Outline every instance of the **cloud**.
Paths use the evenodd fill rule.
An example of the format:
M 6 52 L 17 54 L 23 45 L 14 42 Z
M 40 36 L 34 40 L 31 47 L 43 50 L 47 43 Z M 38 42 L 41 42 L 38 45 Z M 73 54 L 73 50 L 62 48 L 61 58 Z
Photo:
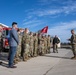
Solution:
M 71 29 L 75 29 L 76 27 L 76 21 L 72 21 L 68 23 L 59 23 L 55 25 L 57 26 L 50 28 L 49 27 L 48 34 L 49 34 L 53 36 L 57 35 L 61 38 L 62 42 L 66 42 L 67 40 L 65 39 L 68 39 L 71 35 L 70 31 Z
M 24 23 L 23 25 L 27 25 L 35 23 L 38 23 L 40 21 L 38 20 L 31 20 L 29 21 Z
M 76 1 L 74 0 L 38 0 L 39 4 L 45 6 L 45 5 L 56 4 L 56 3 L 64 5 L 66 4 L 67 5 L 73 3 L 75 3 Z
M 67 0 L 67 1 L 66 0 L 61 0 L 61 1 L 58 0 L 39 0 L 40 2 L 42 2 L 42 3 L 48 3 L 49 2 L 50 3 L 50 2 L 60 2 L 62 4 L 62 3 L 67 5 L 60 6 L 59 7 L 57 6 L 57 7 L 52 7 L 52 8 L 50 6 L 46 8 L 44 7 L 44 8 L 43 7 L 38 9 L 36 8 L 37 9 L 33 8 L 33 9 L 29 9 L 24 12 L 26 13 L 26 19 L 23 20 L 23 25 L 35 24 L 39 22 L 42 22 L 42 21 L 38 21 L 38 17 L 40 19 L 43 20 L 43 17 L 49 17 L 50 16 L 50 18 L 56 18 L 60 16 L 63 14 L 64 16 L 67 16 L 68 14 L 73 14 L 73 15 L 76 14 L 76 1 L 73 2 L 73 0 Z M 62 1 L 62 2 L 61 2 Z M 51 5 L 52 6 L 52 5 Z
M 68 14 L 75 13 L 76 12 L 76 1 L 75 0 L 68 0 L 66 1 L 66 0 L 61 0 L 60 2 L 59 0 L 40 0 L 39 2 L 41 2 L 41 3 L 46 3 L 47 4 L 47 3 L 52 3 L 52 2 L 59 2 L 60 4 L 64 4 L 62 6 L 58 6 L 59 4 L 57 5 L 56 3 L 55 6 L 52 5 L 50 6 L 50 5 L 49 6 L 48 5 L 44 9 L 43 8 L 37 9 L 36 10 L 35 9 L 31 9 L 29 10 L 28 15 L 37 16 L 37 17 L 49 16 L 49 15 L 52 15 L 54 16 L 59 14 L 62 14 L 62 13 L 68 15 Z M 52 6 L 52 7 L 51 6 Z M 55 7 L 56 6 L 56 7 Z M 47 8 L 46 8 L 47 7 Z
M 32 9 L 29 9 L 25 11 L 26 15 L 26 19 L 24 19 L 23 24 L 24 27 L 33 28 L 34 27 L 38 28 L 36 27 L 41 27 L 42 24 L 46 25 L 45 24 L 47 23 L 44 23 L 48 21 L 44 21 L 47 19 L 49 22 L 48 18 L 49 16 L 53 18 L 56 18 L 62 15 L 65 15 L 72 14 L 76 13 L 76 1 L 74 0 L 66 0 L 68 1 L 64 0 L 39 0 L 40 2 L 41 3 L 46 4 L 46 7 L 43 6 L 43 7 L 36 9 L 38 8 L 34 9 L 36 8 Z M 72 22 L 67 23 L 69 22 L 65 23 L 66 22 L 62 23 L 64 22 L 60 23 L 58 23 L 54 25 L 55 27 L 49 29 L 48 33 L 54 36 L 54 35 L 58 35 L 61 39 L 62 41 L 66 41 L 66 39 L 70 37 L 71 33 L 70 35 L 70 30 L 74 28 L 76 28 L 76 21 L 70 21 Z M 56 3 L 56 2 L 58 3 L 54 6 L 55 5 L 49 5 L 51 2 L 53 4 L 53 2 Z M 60 6 L 59 4 L 60 2 Z
M 32 19 L 25 19 L 23 22 L 23 27 L 30 28 L 34 28 L 38 26 L 39 28 L 39 26 L 44 24 L 45 22 L 42 21 L 35 18 L 34 19 L 30 18 Z
M 36 14 L 39 16 L 43 16 L 54 15 L 62 12 L 63 11 L 56 9 L 52 9 L 54 10 L 48 10 L 38 11 Z
M 73 5 L 68 6 L 64 6 L 63 8 L 63 12 L 67 14 L 71 13 L 72 12 L 76 12 L 76 3 L 71 4 Z
M 64 6 L 59 8 L 53 9 L 48 8 L 50 9 L 44 9 L 38 10 L 30 13 L 28 14 L 35 15 L 36 15 L 40 17 L 44 16 L 55 15 L 63 13 L 64 14 L 69 14 L 75 12 L 76 12 L 76 4 L 72 4 L 74 5 Z
M 43 5 L 44 6 L 45 5 L 49 5 L 53 3 L 54 2 L 61 2 L 58 0 L 38 0 L 39 4 L 39 5 Z
M 33 23 L 35 24 L 24 25 L 24 28 L 30 28 L 28 29 L 32 28 L 36 28 L 38 30 L 36 27 L 38 26 L 38 27 L 42 24 L 44 23 Z

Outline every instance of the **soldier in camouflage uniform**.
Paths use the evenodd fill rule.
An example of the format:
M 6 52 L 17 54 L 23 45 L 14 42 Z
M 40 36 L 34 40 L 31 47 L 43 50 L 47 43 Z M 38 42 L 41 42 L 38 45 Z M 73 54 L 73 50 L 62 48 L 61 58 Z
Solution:
M 34 57 L 36 57 L 38 52 L 38 37 L 36 32 L 34 35 Z
M 23 51 L 23 61 L 27 61 L 29 56 L 29 51 L 30 47 L 29 46 L 30 38 L 28 32 L 29 31 L 26 27 L 22 38 L 23 48 L 24 48 Z
M 47 40 L 47 41 L 48 53 L 52 52 L 50 51 L 51 45 L 51 38 L 49 34 Z
M 44 42 L 45 50 L 45 55 L 47 52 L 47 36 L 45 34 Z
M 21 33 L 21 29 L 18 29 L 18 34 L 19 40 L 19 44 L 17 48 L 17 51 L 15 56 L 14 63 L 18 63 L 19 60 L 20 62 L 21 54 L 21 46 L 22 38 Z
M 38 43 L 39 45 L 42 37 L 41 34 L 38 34 Z
M 72 49 L 74 56 L 73 58 L 72 56 L 72 59 L 76 59 L 76 35 L 74 30 L 71 30 L 71 34 L 72 34 L 70 39 L 68 39 L 71 43 Z
M 41 34 L 38 34 L 38 55 L 40 55 L 40 43 L 42 38 Z
M 30 56 L 33 57 L 33 53 L 34 47 L 34 41 L 33 34 L 34 33 L 30 32 L 30 44 L 29 42 L 30 50 Z
M 42 36 L 40 40 L 39 49 L 39 55 L 44 55 L 44 37 Z

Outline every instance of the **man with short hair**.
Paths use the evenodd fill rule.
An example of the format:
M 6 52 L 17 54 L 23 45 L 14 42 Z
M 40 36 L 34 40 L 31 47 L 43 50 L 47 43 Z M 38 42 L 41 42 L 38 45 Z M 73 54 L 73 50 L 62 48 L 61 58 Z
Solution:
M 53 51 L 54 53 L 58 53 L 58 44 L 60 41 L 57 36 L 56 34 L 55 37 L 53 39 Z
M 70 39 L 67 40 L 71 42 L 72 50 L 74 55 L 75 56 L 71 58 L 74 59 L 76 59 L 76 35 L 74 30 L 72 28 L 71 33 L 72 34 Z
M 15 22 L 12 23 L 12 28 L 10 32 L 10 38 L 9 43 L 10 47 L 9 58 L 9 63 L 8 61 L 9 65 L 9 68 L 16 68 L 16 65 L 15 67 L 13 63 L 16 52 L 18 43 L 19 45 L 19 40 L 17 30 L 17 23 Z

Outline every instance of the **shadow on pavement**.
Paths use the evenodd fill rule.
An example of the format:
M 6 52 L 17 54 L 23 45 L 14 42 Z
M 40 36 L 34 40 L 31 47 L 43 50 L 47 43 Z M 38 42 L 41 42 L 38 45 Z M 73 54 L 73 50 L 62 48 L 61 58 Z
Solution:
M 50 57 L 57 58 L 68 59 L 72 59 L 70 57 L 66 57 L 54 56 L 44 55 L 46 57 Z
M 3 62 L 2 61 L 2 65 L 1 63 L 0 66 L 4 67 L 8 67 L 8 64 L 7 64 Z
M 2 53 L 4 52 L 0 53 L 0 60 L 2 63 L 1 62 L 0 66 L 7 67 L 8 66 L 7 61 L 8 63 L 8 54 L 6 53 Z
M 0 53 L 0 60 L 7 62 L 8 62 L 8 54 L 6 53 L 2 53 L 4 52 Z

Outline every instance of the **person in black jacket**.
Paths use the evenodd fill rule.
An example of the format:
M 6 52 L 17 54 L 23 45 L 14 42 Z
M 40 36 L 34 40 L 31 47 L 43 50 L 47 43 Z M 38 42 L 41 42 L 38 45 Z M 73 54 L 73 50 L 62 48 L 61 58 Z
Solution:
M 55 37 L 53 39 L 53 52 L 56 53 L 57 52 L 58 54 L 58 46 L 57 45 L 60 41 L 57 36 L 56 34 Z

